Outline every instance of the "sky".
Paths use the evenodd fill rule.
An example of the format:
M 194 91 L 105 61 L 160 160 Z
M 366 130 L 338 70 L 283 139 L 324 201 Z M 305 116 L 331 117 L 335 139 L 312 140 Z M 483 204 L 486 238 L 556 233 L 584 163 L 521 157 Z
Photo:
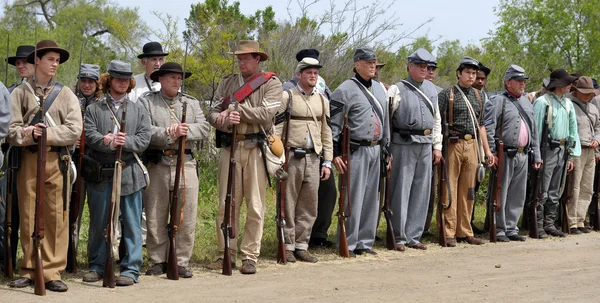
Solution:
M 426 25 L 414 34 L 413 38 L 425 35 L 434 40 L 439 38 L 438 43 L 447 40 L 460 40 L 462 45 L 471 44 L 480 45 L 480 39 L 490 36 L 489 32 L 494 30 L 497 19 L 493 10 L 498 4 L 499 0 L 419 0 L 415 1 L 397 0 L 395 4 L 387 10 L 386 16 L 399 18 L 404 30 L 415 28 L 430 18 L 434 18 L 432 22 Z M 150 27 L 163 28 L 160 20 L 152 14 L 152 11 L 159 11 L 179 19 L 179 32 L 185 30 L 185 18 L 189 17 L 191 4 L 201 2 L 188 0 L 161 1 L 155 0 L 128 0 L 119 2 L 121 6 L 138 7 L 141 17 Z M 248 15 L 252 14 L 257 10 L 272 5 L 277 20 L 290 20 L 287 8 L 290 0 L 239 0 L 242 12 Z M 309 8 L 309 16 L 319 16 L 329 7 L 330 1 L 339 8 L 346 0 L 318 0 L 318 3 Z M 291 0 L 291 13 L 294 18 L 299 17 L 298 2 L 311 2 L 315 0 Z M 371 3 L 372 0 L 359 1 L 359 3 Z M 410 44 L 409 40 L 402 44 Z M 234 0 L 229 0 L 230 4 Z

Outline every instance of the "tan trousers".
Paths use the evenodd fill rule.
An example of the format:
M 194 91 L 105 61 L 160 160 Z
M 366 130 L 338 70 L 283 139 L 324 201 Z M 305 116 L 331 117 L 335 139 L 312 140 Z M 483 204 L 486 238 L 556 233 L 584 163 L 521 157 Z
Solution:
M 573 190 L 572 195 L 567 204 L 569 227 L 571 228 L 584 227 L 584 223 L 593 193 L 593 184 L 596 164 L 595 163 L 595 149 L 587 148 L 582 148 L 581 155 L 580 157 L 574 159 L 575 167 L 573 173 Z
M 146 244 L 148 255 L 153 264 L 162 263 L 167 261 L 169 246 L 169 237 L 167 227 L 170 221 L 170 202 L 175 179 L 176 165 L 171 166 L 160 163 L 159 164 L 149 163 L 148 170 L 151 180 L 151 185 L 143 193 L 143 202 L 146 214 L 147 231 L 148 229 Z M 178 210 L 183 206 L 180 222 L 176 222 L 179 227 L 175 238 L 178 266 L 187 266 L 193 253 L 198 202 L 198 180 L 195 161 L 191 160 L 186 162 L 184 166 L 185 174 L 185 184 L 183 174 L 180 182 Z
M 266 195 L 267 175 L 264 166 L 260 150 L 256 147 L 251 145 L 247 147 L 244 141 L 239 141 L 235 155 L 236 166 L 235 175 L 235 219 L 236 238 L 230 240 L 230 252 L 232 261 L 236 259 L 237 251 L 237 238 L 240 234 L 239 224 L 240 210 L 243 198 L 245 197 L 247 209 L 247 216 L 242 236 L 241 249 L 242 259 L 248 259 L 256 262 L 260 253 L 261 241 L 263 233 L 264 215 L 266 208 Z M 223 234 L 221 227 L 225 211 L 225 200 L 227 192 L 227 183 L 230 154 L 230 148 L 222 148 L 220 158 L 218 175 L 219 181 L 219 208 L 216 220 L 217 235 L 220 252 L 224 252 L 224 243 Z
M 320 160 L 318 155 L 314 153 L 308 155 L 302 159 L 295 159 L 292 152 L 290 152 L 288 166 L 288 170 L 289 176 L 285 185 L 285 225 L 284 230 L 286 249 L 292 251 L 297 250 L 307 250 L 312 228 L 317 216 L 318 196 L 318 192 L 320 181 Z
M 450 208 L 444 211 L 446 233 L 446 237 L 451 238 L 455 236 L 461 238 L 473 236 L 473 232 L 470 224 L 475 193 L 474 191 L 477 166 L 478 165 L 475 140 L 466 140 L 460 139 L 455 143 L 449 143 L 448 156 L 447 162 L 449 173 L 448 179 L 450 183 L 451 191 L 452 203 Z M 443 190 L 447 190 L 446 186 Z
M 43 209 L 44 219 L 44 237 L 42 241 L 41 250 L 44 272 L 44 282 L 61 279 L 60 271 L 64 270 L 67 260 L 68 238 L 68 215 L 63 216 L 63 175 L 59 168 L 59 155 L 55 152 L 48 152 L 46 159 L 46 180 L 44 184 L 45 200 Z M 20 238 L 24 256 L 21 265 L 21 275 L 30 279 L 34 279 L 35 261 L 35 247 L 32 235 L 34 231 L 35 217 L 37 161 L 37 153 L 32 153 L 24 149 L 22 155 L 21 167 L 18 172 L 18 187 L 17 191 L 21 224 L 20 231 Z

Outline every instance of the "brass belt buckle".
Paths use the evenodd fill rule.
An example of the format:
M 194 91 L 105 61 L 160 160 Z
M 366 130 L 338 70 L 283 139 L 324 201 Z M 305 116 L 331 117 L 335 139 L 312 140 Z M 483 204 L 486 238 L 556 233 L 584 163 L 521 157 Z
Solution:
M 472 135 L 470 134 L 465 134 L 464 137 L 465 141 L 466 139 L 467 141 L 472 139 Z
M 423 132 L 425 136 L 426 134 L 426 136 L 431 134 L 432 133 L 431 129 L 427 129 Z
M 242 134 L 237 134 L 236 137 L 236 141 L 244 141 L 246 138 L 246 136 Z
M 371 147 L 375 146 L 379 143 L 376 141 L 371 141 L 370 144 Z
M 561 146 L 564 146 L 566 142 L 566 140 L 559 140 Z
M 46 146 L 46 151 L 49 152 L 50 152 L 52 147 L 50 146 Z
M 517 150 L 517 152 L 522 153 L 525 151 L 525 147 L 518 147 Z

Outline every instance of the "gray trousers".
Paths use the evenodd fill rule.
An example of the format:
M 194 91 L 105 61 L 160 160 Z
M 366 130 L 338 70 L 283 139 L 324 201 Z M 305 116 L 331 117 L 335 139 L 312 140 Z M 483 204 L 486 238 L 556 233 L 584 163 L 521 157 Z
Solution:
M 379 202 L 377 198 L 379 178 L 380 178 L 380 146 L 374 146 L 372 147 L 361 147 L 351 155 L 350 183 L 351 209 L 351 215 L 347 220 L 345 227 L 346 227 L 348 247 L 350 251 L 357 249 L 372 249 L 375 240 L 379 210 L 378 206 Z M 346 213 L 350 209 L 348 206 L 348 198 L 346 198 Z M 339 240 L 339 225 L 338 225 L 337 236 Z
M 391 149 L 393 157 L 391 176 L 391 192 L 390 190 L 391 202 L 390 206 L 393 212 L 392 220 L 394 229 L 395 241 L 398 244 L 403 244 L 414 245 L 420 243 L 420 238 L 423 232 L 429 203 L 432 169 L 432 149 L 431 144 L 426 144 L 414 143 L 409 145 L 404 145 L 392 144 Z
M 555 228 L 554 223 L 557 217 L 557 211 L 561 192 L 561 188 L 565 166 L 565 157 L 564 146 L 552 149 L 546 145 L 545 150 L 543 169 L 542 198 L 539 206 L 537 210 L 538 218 L 538 227 L 546 229 L 551 228 Z
M 517 224 L 523 209 L 525 200 L 526 193 L 528 166 L 529 159 L 527 153 L 517 153 L 512 159 L 504 152 L 504 160 L 502 182 L 500 193 L 501 201 L 501 207 L 500 211 L 495 213 L 497 236 L 510 236 L 517 235 L 519 230 Z M 493 193 L 493 189 L 487 193 L 491 196 Z

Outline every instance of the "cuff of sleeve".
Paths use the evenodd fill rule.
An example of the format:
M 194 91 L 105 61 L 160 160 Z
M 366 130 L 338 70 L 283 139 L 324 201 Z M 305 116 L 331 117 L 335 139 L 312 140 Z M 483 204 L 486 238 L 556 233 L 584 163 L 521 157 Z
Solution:
M 436 143 L 433 145 L 433 149 L 437 150 L 442 151 L 442 146 L 444 146 L 440 143 Z
M 115 151 L 116 149 L 112 143 L 112 141 L 109 143 L 109 147 L 111 151 Z
M 332 168 L 332 162 L 329 160 L 325 160 L 322 165 L 322 166 L 326 167 L 330 169 Z

